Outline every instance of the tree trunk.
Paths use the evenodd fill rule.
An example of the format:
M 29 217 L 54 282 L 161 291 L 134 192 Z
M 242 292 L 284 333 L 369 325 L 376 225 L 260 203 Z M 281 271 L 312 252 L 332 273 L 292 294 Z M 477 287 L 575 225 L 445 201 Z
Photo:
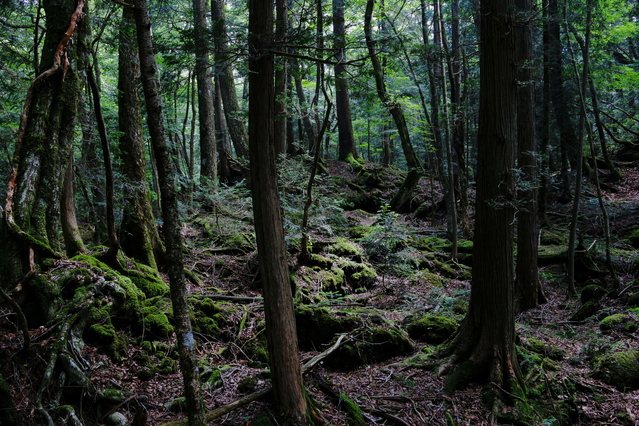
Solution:
M 274 127 L 275 148 L 277 154 L 282 154 L 287 152 L 287 76 L 288 59 L 284 56 L 278 56 L 275 70 Z M 288 0 L 276 0 L 276 29 L 275 38 L 278 45 L 286 46 L 288 34 Z
M 134 16 L 131 8 L 124 7 L 119 37 L 118 74 L 118 122 L 120 134 L 119 143 L 120 158 L 122 163 L 122 173 L 127 181 L 124 187 L 124 209 L 120 232 L 120 241 L 123 251 L 128 255 L 155 269 L 164 257 L 164 248 L 156 226 L 147 183 L 147 167 L 142 129 L 141 104 L 139 89 L 140 67 L 135 38 Z
M 521 17 L 516 28 L 518 73 L 517 116 L 518 168 L 520 184 L 518 195 L 519 209 L 517 234 L 518 238 L 517 249 L 516 304 L 515 311 L 519 312 L 533 308 L 546 301 L 542 293 L 537 260 L 539 231 L 537 210 L 537 161 L 536 126 L 533 70 L 532 65 L 533 58 L 532 53 L 532 0 L 516 0 L 517 13 Z
M 224 111 L 231 139 L 238 157 L 246 157 L 248 154 L 248 137 L 246 131 L 245 125 L 241 117 L 241 112 L 237 97 L 231 63 L 226 26 L 226 17 L 224 7 L 224 0 L 211 0 L 211 10 L 213 34 L 215 49 L 215 73 L 219 80 L 220 88 L 222 96 Z
M 351 113 L 348 79 L 344 63 L 342 62 L 346 60 L 345 48 L 346 44 L 345 36 L 344 5 L 344 0 L 333 0 L 333 26 L 334 38 L 335 60 L 337 63 L 334 67 L 335 76 L 336 104 L 336 109 L 338 125 L 338 142 L 339 150 L 338 159 L 342 161 L 346 161 L 359 158 L 356 147 L 353 131 Z
M 83 242 L 77 222 L 75 206 L 74 187 L 74 169 L 73 150 L 71 150 L 65 173 L 63 189 L 63 194 L 61 200 L 61 210 L 62 228 L 65 245 L 65 249 L 67 256 L 72 257 L 81 253 L 86 252 L 86 248 Z
M 273 38 L 273 1 L 249 0 L 249 7 L 249 134 L 249 151 L 255 228 L 263 290 L 267 341 L 276 409 L 285 418 L 296 424 L 306 424 L 307 407 L 301 374 L 291 288 L 288 271 L 282 219 L 278 193 L 273 123 L 274 113 L 274 62 L 272 54 L 268 54 Z
M 144 90 L 147 113 L 147 121 L 156 159 L 162 202 L 163 228 L 166 245 L 166 271 L 169 279 L 174 316 L 174 323 L 177 340 L 189 422 L 191 426 L 205 426 L 205 405 L 201 390 L 201 385 L 195 359 L 194 340 L 190 320 L 185 283 L 182 247 L 181 223 L 178 214 L 178 203 L 176 185 L 176 177 L 166 140 L 162 111 L 163 107 L 157 79 L 157 64 L 153 48 L 150 22 L 146 0 L 134 0 L 137 37 L 141 69 L 141 78 Z
M 87 63 L 86 36 L 88 32 L 88 20 L 83 20 L 85 3 L 68 0 L 60 2 L 45 2 L 44 6 L 47 18 L 46 34 L 42 52 L 39 74 L 29 89 L 21 119 L 7 192 L 4 216 L 7 229 L 14 238 L 5 242 L 0 253 L 0 264 L 4 269 L 2 274 L 6 282 L 16 284 L 29 269 L 24 248 L 33 247 L 38 253 L 47 256 L 59 256 L 60 242 L 59 238 L 61 201 L 63 197 L 64 180 L 75 134 L 75 126 L 79 99 L 82 86 L 82 73 Z
M 193 0 L 195 43 L 195 72 L 197 81 L 199 124 L 200 148 L 201 161 L 200 176 L 203 183 L 211 183 L 215 185 L 217 177 L 217 157 L 215 137 L 214 104 L 213 106 L 214 89 L 210 69 L 210 63 L 208 47 L 208 28 L 206 20 L 206 0 Z
M 294 72 L 294 77 L 296 93 L 298 100 L 302 117 L 302 123 L 303 133 L 307 139 L 305 147 L 311 147 L 316 139 L 317 138 L 315 128 L 311 120 L 309 108 L 305 93 L 303 88 L 301 72 L 300 70 L 298 61 L 294 58 L 291 62 Z
M 516 76 L 514 35 L 512 29 L 516 25 L 513 1 L 483 0 L 481 4 L 480 83 L 480 100 L 478 146 L 476 222 L 475 229 L 471 297 L 469 310 L 455 338 L 448 346 L 449 351 L 455 353 L 450 363 L 459 364 L 447 379 L 448 389 L 456 389 L 466 384 L 468 380 L 496 384 L 507 392 L 506 397 L 520 394 L 520 375 L 516 357 L 513 300 L 514 293 L 513 272 L 513 232 L 515 189 L 515 181 L 513 173 L 516 132 Z

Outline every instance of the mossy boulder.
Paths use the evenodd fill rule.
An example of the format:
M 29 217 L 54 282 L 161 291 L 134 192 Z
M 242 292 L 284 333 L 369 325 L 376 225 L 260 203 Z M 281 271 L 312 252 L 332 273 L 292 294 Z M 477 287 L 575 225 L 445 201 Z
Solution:
M 244 394 L 253 392 L 256 388 L 258 383 L 258 379 L 252 376 L 244 376 L 239 382 L 237 386 L 238 392 L 242 393 Z
M 458 326 L 457 322 L 452 319 L 443 316 L 429 315 L 417 319 L 409 323 L 406 328 L 409 335 L 412 339 L 422 342 L 433 344 L 438 344 L 443 342 L 454 333 Z
M 625 332 L 629 332 L 631 333 L 637 330 L 639 326 L 636 320 L 630 315 L 621 313 L 617 313 L 606 317 L 600 322 L 599 326 L 602 332 L 616 331 Z
M 146 297 L 167 296 L 170 290 L 168 285 L 154 273 L 146 273 L 134 270 L 125 271 L 127 276 L 132 281 L 134 285 L 144 293 Z
M 344 271 L 346 281 L 354 291 L 360 288 L 370 289 L 377 281 L 378 276 L 372 266 L 363 260 L 357 261 L 351 260 L 344 258 L 340 258 L 337 262 L 339 267 Z
M 86 343 L 97 347 L 103 350 L 108 356 L 117 361 L 122 360 L 127 348 L 126 341 L 120 337 L 118 335 L 113 325 L 110 322 L 102 324 L 98 323 L 91 325 L 84 330 L 83 337 Z
M 600 305 L 597 301 L 593 300 L 589 300 L 589 301 L 583 304 L 570 318 L 571 321 L 583 321 L 597 313 L 600 309 Z
M 601 299 L 607 292 L 604 288 L 598 285 L 588 285 L 583 288 L 580 296 L 582 303 L 586 303 L 592 300 L 597 301 Z
M 325 359 L 324 364 L 327 368 L 342 371 L 350 370 L 364 365 L 378 363 L 397 356 L 409 354 L 413 351 L 413 347 L 407 335 L 402 330 L 395 328 L 389 330 L 377 327 L 368 329 L 363 332 L 355 339 L 342 345 L 338 349 Z
M 170 323 L 167 315 L 156 306 L 149 306 L 142 308 L 141 313 L 143 319 L 144 329 L 160 339 L 164 339 L 170 337 L 173 332 L 173 327 Z
M 336 334 L 350 331 L 359 325 L 360 321 L 356 317 L 356 316 L 330 312 L 327 308 L 320 308 L 308 306 L 297 306 L 295 314 L 298 337 L 298 341 L 301 349 L 308 350 L 312 350 L 320 348 L 331 341 Z
M 329 293 L 335 293 L 343 295 L 347 294 L 346 290 L 344 278 L 345 275 L 343 270 L 339 268 L 332 268 L 330 269 L 320 269 L 316 271 L 316 278 L 321 284 L 321 291 Z
M 613 386 L 622 391 L 629 389 L 635 389 L 639 388 L 639 350 L 627 350 L 605 355 L 597 359 L 595 362 L 593 377 Z
M 361 262 L 363 254 L 363 250 L 360 246 L 355 243 L 344 238 L 338 238 L 333 244 L 328 247 L 328 251 L 333 254 L 340 257 L 345 257 L 358 262 Z

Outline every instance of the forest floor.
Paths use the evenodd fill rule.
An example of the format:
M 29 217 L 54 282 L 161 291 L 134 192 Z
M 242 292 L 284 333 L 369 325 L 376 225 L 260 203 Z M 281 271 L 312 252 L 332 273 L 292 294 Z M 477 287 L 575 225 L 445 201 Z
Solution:
M 299 170 L 284 176 L 283 209 L 287 218 L 288 243 L 298 288 L 296 301 L 326 310 L 335 318 L 358 317 L 357 327 L 343 332 L 357 339 L 362 329 L 377 327 L 404 329 L 413 319 L 426 315 L 441 315 L 459 323 L 463 318 L 471 287 L 470 268 L 464 265 L 470 255 L 462 253 L 459 262 L 448 262 L 445 246 L 432 245 L 446 234 L 438 184 L 423 178 L 417 193 L 422 207 L 415 212 L 394 215 L 370 209 L 393 192 L 394 184 L 382 169 L 371 169 L 365 176 L 340 163 L 328 165 L 338 194 L 324 188 L 312 224 L 315 254 L 337 260 L 328 247 L 343 239 L 363 249 L 362 262 L 373 266 L 378 277 L 362 286 L 327 287 L 318 275 L 322 268 L 295 262 L 299 230 L 292 224 L 301 212 L 292 205 L 302 205 L 304 183 L 291 184 Z M 536 402 L 527 424 L 639 425 L 639 363 L 637 359 L 637 383 L 622 390 L 594 377 L 598 359 L 609 351 L 639 349 L 638 327 L 601 331 L 601 319 L 637 307 L 637 250 L 628 243 L 628 233 L 636 229 L 639 206 L 639 172 L 635 165 L 626 165 L 623 182 L 604 192 L 613 234 L 613 257 L 620 280 L 619 298 L 603 297 L 599 310 L 583 320 L 570 319 L 583 303 L 577 298 L 567 298 L 565 266 L 560 262 L 541 266 L 542 288 L 549 302 L 516 316 L 517 344 L 524 349 L 518 358 L 530 392 Z M 188 268 L 200 278 L 200 284 L 190 283 L 188 291 L 195 298 L 223 297 L 225 320 L 219 323 L 219 333 L 196 332 L 198 354 L 208 381 L 204 391 L 208 409 L 217 408 L 267 386 L 266 365 L 255 345 L 263 336 L 263 316 L 256 256 L 245 192 L 237 190 L 230 195 L 208 198 L 209 207 L 193 214 L 183 227 L 188 252 Z M 473 385 L 448 395 L 444 390 L 446 377 L 439 377 L 425 357 L 439 346 L 410 339 L 411 348 L 400 355 L 343 370 L 335 362 L 317 365 L 304 377 L 308 392 L 327 425 L 357 424 L 347 416 L 347 396 L 360 407 L 365 424 L 428 425 L 485 425 L 504 422 L 482 402 L 483 386 Z M 126 352 L 116 362 L 97 347 L 86 346 L 82 352 L 91 381 L 99 387 L 125 390 L 130 397 L 113 408 L 131 419 L 132 401 L 141 402 L 148 411 L 148 425 L 158 425 L 184 417 L 175 402 L 182 395 L 180 372 L 150 369 L 147 361 L 161 363 L 161 357 L 141 342 L 151 341 L 170 356 L 175 339 L 128 335 Z M 52 327 L 44 326 L 31 330 L 32 343 L 40 360 L 22 366 L 13 358 L 19 349 L 19 332 L 6 320 L 0 328 L 0 369 L 12 392 L 19 414 L 31 424 L 38 424 L 33 404 L 47 348 L 53 338 Z M 603 269 L 604 238 L 595 191 L 588 188 L 583 204 L 580 230 L 598 268 Z M 251 425 L 276 424 L 268 399 L 241 407 L 210 423 L 221 425 Z M 556 240 L 565 247 L 571 204 L 560 204 L 550 199 L 547 222 L 542 231 L 542 247 L 547 248 L 545 241 Z M 302 344 L 301 358 L 304 363 L 330 346 L 334 340 Z M 104 424 L 105 413 L 96 419 L 89 400 L 78 412 L 84 425 Z M 606 273 L 583 278 L 578 289 L 594 283 L 610 290 L 611 280 Z M 416 249 L 415 241 L 427 242 L 438 249 L 427 257 Z M 328 395 L 326 385 L 340 396 L 337 400 Z M 318 185 L 328 185 L 329 176 L 322 177 Z M 10 311 L 2 310 L 0 317 L 10 318 Z M 636 310 L 628 315 L 637 324 Z M 348 197 L 349 209 L 340 208 Z

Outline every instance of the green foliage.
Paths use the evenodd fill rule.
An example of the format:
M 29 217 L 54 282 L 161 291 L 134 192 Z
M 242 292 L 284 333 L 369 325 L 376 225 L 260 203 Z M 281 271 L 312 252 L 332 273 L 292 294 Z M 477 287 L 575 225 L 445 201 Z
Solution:
M 406 247 L 407 236 L 398 221 L 399 215 L 391 209 L 390 205 L 386 203 L 382 207 L 377 216 L 377 220 L 371 232 L 362 240 L 362 244 L 365 249 L 368 256 L 383 271 L 382 282 L 384 285 L 385 275 L 393 271 L 403 264 L 404 257 L 400 255 L 401 250 Z

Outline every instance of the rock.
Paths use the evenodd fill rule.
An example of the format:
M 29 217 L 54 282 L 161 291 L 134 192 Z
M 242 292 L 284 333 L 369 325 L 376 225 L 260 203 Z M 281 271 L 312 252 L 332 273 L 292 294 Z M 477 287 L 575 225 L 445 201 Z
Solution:
M 597 301 L 601 299 L 607 292 L 603 287 L 596 285 L 588 285 L 582 289 L 581 296 L 581 300 L 584 304 L 591 300 Z
M 119 412 L 114 412 L 105 418 L 105 425 L 108 426 L 126 426 L 128 423 L 127 417 L 123 414 Z
M 411 322 L 407 327 L 407 331 L 410 337 L 415 340 L 432 344 L 438 344 L 443 342 L 454 333 L 458 326 L 458 324 L 452 319 L 442 316 L 429 315 Z
M 570 317 L 570 321 L 583 321 L 596 313 L 601 308 L 598 302 L 594 300 L 590 300 L 585 303 Z
M 601 320 L 599 325 L 600 329 L 604 332 L 611 331 L 630 332 L 631 333 L 635 331 L 639 328 L 639 324 L 630 315 L 626 314 L 619 313 L 617 314 L 610 315 Z
M 334 338 L 335 334 L 347 332 L 355 328 L 360 323 L 355 316 L 350 315 L 339 318 L 337 313 L 331 313 L 327 308 L 317 308 L 303 305 L 296 308 L 296 323 L 300 348 L 305 349 L 310 349 L 319 348 L 323 345 L 328 343 Z
M 596 360 L 593 373 L 593 377 L 615 387 L 621 391 L 628 389 L 639 389 L 639 350 L 627 350 L 605 355 Z

